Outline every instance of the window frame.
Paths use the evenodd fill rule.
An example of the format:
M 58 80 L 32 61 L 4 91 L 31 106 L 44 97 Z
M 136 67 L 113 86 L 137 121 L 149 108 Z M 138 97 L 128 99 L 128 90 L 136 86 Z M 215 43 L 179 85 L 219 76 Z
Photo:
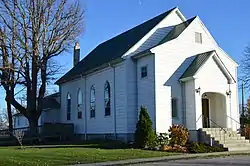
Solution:
M 143 65 L 145 66 L 141 66 L 140 69 L 140 75 L 141 79 L 144 79 L 148 77 L 148 65 Z M 143 69 L 145 69 L 147 70 L 143 72 Z M 145 74 L 146 73 L 145 77 L 143 74 L 144 73 Z
M 67 113 L 66 111 L 66 117 L 67 121 L 70 121 L 71 119 L 71 104 L 72 106 L 71 99 L 71 95 L 69 92 L 67 95 L 67 101 L 66 99 L 67 103 L 67 108 L 66 106 L 67 110 L 66 109 Z
M 20 119 L 17 115 L 17 119 L 16 117 L 17 121 L 17 126 L 20 126 Z
M 203 34 L 199 32 L 195 32 L 195 43 L 202 44 L 203 42 L 202 35 Z
M 83 99 L 83 94 L 81 89 L 79 87 L 77 94 L 77 119 L 82 119 L 82 110 L 81 110 L 83 107 L 83 102 L 84 104 Z
M 178 98 L 174 97 L 172 98 L 171 99 L 171 108 L 172 118 L 178 118 Z M 175 111 L 174 108 L 174 103 L 175 105 Z
M 111 114 L 111 89 L 110 84 L 107 80 L 104 85 L 104 102 L 105 116 L 110 116 Z M 107 93 L 107 97 L 106 95 Z
M 95 88 L 93 84 L 90 89 L 90 118 L 95 118 L 96 117 L 96 113 L 95 115 L 96 111 L 96 99 Z M 92 93 L 93 95 L 93 101 L 92 98 Z M 92 92 L 93 90 L 93 94 Z

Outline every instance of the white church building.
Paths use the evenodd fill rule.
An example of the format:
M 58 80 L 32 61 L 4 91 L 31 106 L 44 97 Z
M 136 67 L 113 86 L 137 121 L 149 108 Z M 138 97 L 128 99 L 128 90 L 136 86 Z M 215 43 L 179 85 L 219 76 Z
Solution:
M 59 96 L 55 95 L 60 107 L 48 109 L 42 113 L 40 124 L 47 122 L 72 123 L 74 126 L 75 133 L 87 137 L 93 137 L 114 136 L 119 139 L 129 140 L 133 138 L 141 105 L 146 107 L 153 123 L 153 127 L 157 133 L 161 133 L 168 132 L 169 127 L 173 124 L 182 124 L 190 130 L 197 130 L 203 128 L 231 128 L 235 131 L 239 126 L 238 94 L 237 85 L 237 69 L 238 65 L 218 44 L 198 16 L 189 19 L 184 16 L 177 7 L 168 11 L 145 22 L 119 35 L 100 44 L 84 58 L 80 62 L 80 45 L 76 44 L 74 50 L 74 67 L 55 83 L 60 87 Z M 20 127 L 15 123 L 16 128 Z M 16 116 L 17 119 L 22 116 Z

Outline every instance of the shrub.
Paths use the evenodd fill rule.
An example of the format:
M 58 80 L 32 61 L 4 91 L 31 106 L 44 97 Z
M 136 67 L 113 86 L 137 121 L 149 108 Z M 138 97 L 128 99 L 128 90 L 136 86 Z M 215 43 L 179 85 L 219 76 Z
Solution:
M 247 125 L 248 126 L 242 129 L 242 134 L 241 132 L 242 136 L 243 136 L 247 139 L 250 139 L 250 127 Z
M 181 145 L 172 146 L 168 146 L 164 145 L 166 146 L 162 146 L 162 150 L 164 151 L 171 152 L 179 152 L 183 153 L 187 152 L 187 147 L 179 146 Z
M 157 144 L 160 145 L 168 145 L 169 143 L 169 134 L 167 133 L 161 133 L 157 134 Z
M 192 153 L 205 153 L 218 152 L 222 152 L 226 150 L 222 147 L 218 146 L 212 146 L 202 143 L 198 143 L 194 142 L 192 143 L 188 146 L 188 149 L 191 154 Z
M 170 134 L 170 145 L 174 146 L 175 145 L 185 146 L 188 140 L 188 134 L 189 136 L 188 129 L 186 128 L 182 125 L 172 125 L 169 130 Z
M 139 148 L 141 148 L 150 147 L 154 145 L 156 141 L 156 135 L 152 127 L 152 122 L 147 112 L 147 109 L 145 107 L 141 107 L 139 118 L 139 120 L 136 126 L 135 139 L 135 145 Z

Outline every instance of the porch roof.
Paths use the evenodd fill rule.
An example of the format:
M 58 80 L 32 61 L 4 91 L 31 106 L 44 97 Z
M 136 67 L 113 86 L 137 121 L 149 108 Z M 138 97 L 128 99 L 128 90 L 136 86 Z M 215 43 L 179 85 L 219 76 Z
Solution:
M 190 65 L 185 71 L 180 78 L 181 79 L 190 77 L 194 76 L 199 69 L 207 60 L 214 52 L 214 50 L 210 51 L 196 55 L 196 56 Z
M 180 80 L 183 80 L 187 78 L 192 78 L 205 63 L 209 58 L 209 57 L 213 56 L 213 58 L 215 62 L 223 73 L 228 80 L 228 82 L 229 84 L 234 83 L 236 82 L 234 78 L 228 70 L 224 64 L 218 56 L 215 50 L 210 51 L 206 52 L 199 54 L 198 53 L 192 62 L 182 75 L 180 78 Z

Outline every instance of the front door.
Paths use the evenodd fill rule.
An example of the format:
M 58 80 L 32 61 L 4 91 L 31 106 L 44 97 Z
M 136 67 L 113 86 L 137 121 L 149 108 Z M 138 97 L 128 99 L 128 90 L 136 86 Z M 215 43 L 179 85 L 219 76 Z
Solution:
M 209 117 L 209 100 L 208 99 L 204 99 L 203 97 L 202 102 L 202 115 L 203 119 L 202 117 L 203 121 L 203 127 L 206 128 L 210 128 Z

